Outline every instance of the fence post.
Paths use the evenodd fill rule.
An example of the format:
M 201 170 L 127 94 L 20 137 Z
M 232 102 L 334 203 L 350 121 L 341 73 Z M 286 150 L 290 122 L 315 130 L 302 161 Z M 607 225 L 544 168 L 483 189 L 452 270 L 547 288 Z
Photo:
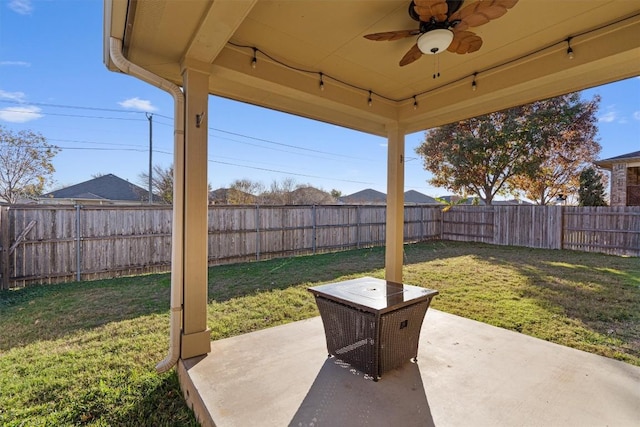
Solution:
M 81 257 L 82 253 L 81 252 L 81 228 L 80 213 L 81 205 L 75 205 L 76 211 L 76 271 L 76 281 L 81 281 L 82 258 Z
M 0 242 L 1 248 L 0 265 L 0 269 L 2 276 L 2 284 L 1 289 L 9 289 L 10 283 L 9 284 L 10 274 L 10 254 L 9 250 L 10 244 L 9 207 L 0 207 Z
M 425 234 L 424 213 L 424 205 L 418 205 L 420 206 L 420 210 L 421 216 L 420 214 L 421 230 L 421 236 L 420 241 L 424 241 L 425 239 Z
M 566 206 L 559 206 L 559 234 L 560 232 L 559 241 L 559 248 L 557 249 L 564 249 L 564 240 L 565 222 L 564 218 Z
M 312 224 L 312 252 L 315 256 L 316 252 L 316 244 L 317 246 L 316 239 L 317 238 L 316 231 L 317 223 L 316 214 L 317 210 L 316 209 L 316 204 L 312 205 L 312 217 L 313 215 Z
M 260 260 L 260 229 L 259 224 L 260 218 L 259 205 L 256 205 L 256 215 L 255 219 L 256 225 L 256 260 Z
M 360 206 L 356 204 L 356 213 L 357 231 L 356 235 L 357 243 L 357 249 L 360 249 L 360 235 L 361 223 Z

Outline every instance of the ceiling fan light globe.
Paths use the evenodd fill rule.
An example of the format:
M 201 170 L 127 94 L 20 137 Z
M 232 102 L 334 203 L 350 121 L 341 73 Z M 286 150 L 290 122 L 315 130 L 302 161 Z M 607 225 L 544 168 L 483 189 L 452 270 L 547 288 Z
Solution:
M 444 51 L 448 48 L 452 41 L 454 36 L 453 32 L 447 29 L 436 29 L 427 32 L 419 36 L 417 41 L 418 47 L 423 54 L 436 54 Z

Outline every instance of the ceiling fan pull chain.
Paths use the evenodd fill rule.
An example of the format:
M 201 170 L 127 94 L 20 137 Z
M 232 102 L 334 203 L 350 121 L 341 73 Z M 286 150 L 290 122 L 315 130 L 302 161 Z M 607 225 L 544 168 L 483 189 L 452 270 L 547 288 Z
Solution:
M 434 55 L 434 70 L 433 79 L 435 79 L 438 77 L 440 77 L 439 66 L 439 57 L 438 55 Z

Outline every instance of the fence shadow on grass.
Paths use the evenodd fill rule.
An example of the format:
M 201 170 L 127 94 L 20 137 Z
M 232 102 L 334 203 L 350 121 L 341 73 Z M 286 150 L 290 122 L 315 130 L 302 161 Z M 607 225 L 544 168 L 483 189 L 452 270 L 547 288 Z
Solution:
M 367 274 L 371 274 L 384 268 L 384 249 L 377 247 L 350 251 L 328 253 L 313 255 L 273 259 L 262 261 L 212 267 L 209 271 L 209 300 L 219 302 L 260 292 L 284 289 L 302 284 L 314 284 L 336 280 L 341 277 L 352 275 L 357 276 Z
M 282 289 L 303 284 L 311 285 L 367 275 L 383 278 L 385 263 L 385 247 L 374 247 L 362 249 L 277 259 L 213 267 L 209 271 L 209 301 L 225 302 L 229 299 L 248 295 L 258 292 Z M 425 243 L 405 245 L 404 265 L 424 262 L 428 260 L 459 256 L 466 249 L 462 248 L 452 250 L 449 242 L 433 241 Z

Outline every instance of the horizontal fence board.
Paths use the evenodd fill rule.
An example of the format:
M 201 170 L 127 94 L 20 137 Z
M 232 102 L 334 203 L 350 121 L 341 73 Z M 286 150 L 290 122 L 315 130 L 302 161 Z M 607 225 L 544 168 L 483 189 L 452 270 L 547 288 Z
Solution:
M 170 270 L 172 211 L 171 206 L 24 206 L 1 207 L 2 228 L 9 235 L 0 237 L 3 246 L 11 247 L 15 242 L 15 250 L 10 254 L 3 248 L 1 272 L 7 272 L 8 279 L 2 281 L 4 287 L 20 287 L 35 283 L 55 283 L 79 279 L 87 280 Z M 406 242 L 440 239 L 553 249 L 566 249 L 640 257 L 640 207 L 502 206 L 454 206 L 444 213 L 442 207 L 413 205 L 405 207 L 404 237 Z M 386 229 L 386 207 L 378 205 L 257 206 L 216 206 L 208 208 L 208 257 L 210 265 L 256 260 L 384 245 Z M 22 240 L 16 242 L 23 231 Z

